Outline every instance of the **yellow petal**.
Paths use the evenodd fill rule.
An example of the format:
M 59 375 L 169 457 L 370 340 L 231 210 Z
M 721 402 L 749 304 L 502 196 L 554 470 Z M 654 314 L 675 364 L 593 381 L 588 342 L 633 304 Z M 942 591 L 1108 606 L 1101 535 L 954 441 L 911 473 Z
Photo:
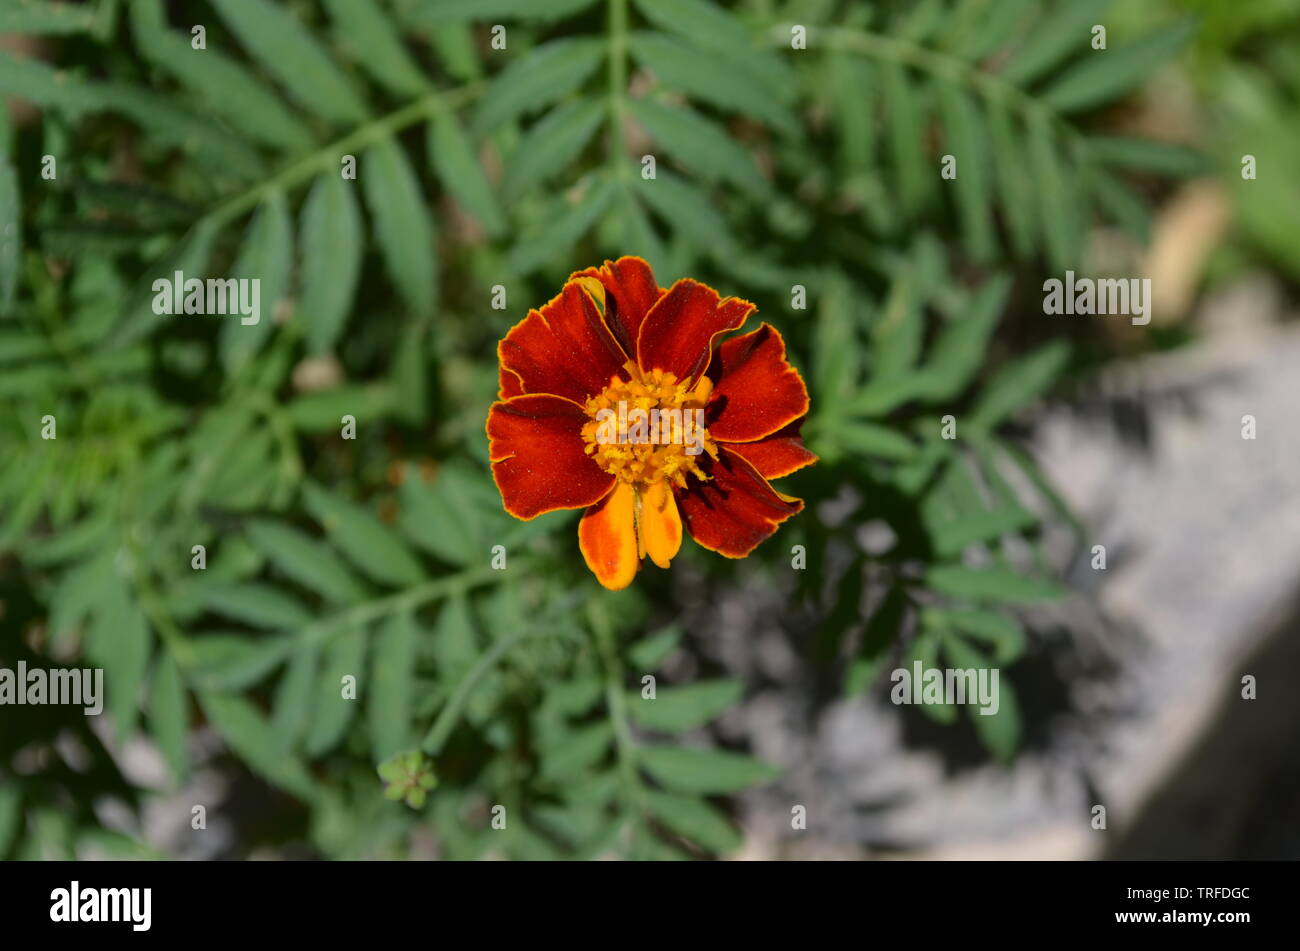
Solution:
M 588 508 L 579 524 L 580 547 L 587 565 L 604 587 L 613 590 L 625 588 L 631 583 L 639 566 L 637 533 L 634 514 L 635 492 L 631 484 L 619 480 L 612 492 L 600 502 Z
M 679 551 L 682 540 L 682 525 L 675 500 L 665 480 L 647 486 L 641 494 L 639 529 L 641 547 L 656 565 L 667 569 L 671 560 Z

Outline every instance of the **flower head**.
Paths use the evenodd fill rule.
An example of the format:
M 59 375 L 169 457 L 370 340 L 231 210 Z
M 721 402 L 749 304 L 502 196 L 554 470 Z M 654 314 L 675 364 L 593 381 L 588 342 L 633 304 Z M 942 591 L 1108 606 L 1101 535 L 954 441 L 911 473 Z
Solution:
M 648 264 L 638 257 L 624 257 L 571 275 L 558 296 L 517 323 L 499 344 L 499 396 L 487 418 L 491 468 L 507 512 L 524 521 L 557 509 L 586 508 L 579 525 L 580 548 L 588 565 L 603 586 L 617 590 L 630 584 L 645 556 L 664 569 L 679 550 L 684 528 L 701 546 L 731 558 L 745 557 L 787 518 L 803 509 L 802 501 L 775 491 L 768 482 L 817 461 L 798 436 L 810 403 L 803 380 L 787 360 L 782 336 L 768 324 L 717 343 L 724 335 L 740 329 L 755 306 L 688 278 L 667 289 L 659 287 Z

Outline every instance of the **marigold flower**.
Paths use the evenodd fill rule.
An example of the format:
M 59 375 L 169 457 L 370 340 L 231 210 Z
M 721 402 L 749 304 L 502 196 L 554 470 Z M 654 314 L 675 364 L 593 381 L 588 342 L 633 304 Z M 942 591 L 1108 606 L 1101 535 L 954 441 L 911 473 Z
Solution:
M 769 323 L 713 346 L 720 336 L 740 329 L 755 306 L 686 277 L 667 289 L 659 287 L 647 262 L 633 256 L 572 274 L 557 297 L 529 313 L 499 342 L 499 397 L 489 410 L 486 426 L 492 472 L 507 512 L 524 521 L 558 509 L 586 508 L 578 532 L 583 558 L 604 587 L 617 590 L 631 583 L 644 556 L 665 569 L 680 548 L 684 526 L 699 545 L 730 558 L 745 557 L 804 504 L 773 489 L 768 482 L 817 461 L 798 433 L 810 403 L 803 379 L 787 361 L 782 336 Z

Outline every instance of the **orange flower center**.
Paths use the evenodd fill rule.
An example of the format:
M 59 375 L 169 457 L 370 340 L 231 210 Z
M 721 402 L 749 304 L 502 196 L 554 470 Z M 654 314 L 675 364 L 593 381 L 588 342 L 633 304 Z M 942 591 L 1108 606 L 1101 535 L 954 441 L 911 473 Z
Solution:
M 658 369 L 643 373 L 630 361 L 625 367 L 632 378 L 626 381 L 615 376 L 601 393 L 587 400 L 585 409 L 591 420 L 581 429 L 586 451 L 605 471 L 639 488 L 666 480 L 679 487 L 685 487 L 688 473 L 704 480 L 708 478 L 698 465 L 702 452 L 716 459 L 717 450 L 704 425 L 704 407 L 713 385 L 705 376 L 691 391 L 672 374 Z

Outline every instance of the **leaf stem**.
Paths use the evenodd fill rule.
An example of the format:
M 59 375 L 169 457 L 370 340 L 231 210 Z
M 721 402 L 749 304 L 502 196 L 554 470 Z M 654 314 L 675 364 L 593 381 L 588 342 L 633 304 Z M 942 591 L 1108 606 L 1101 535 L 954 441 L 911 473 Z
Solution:
M 360 151 L 369 145 L 389 137 L 410 125 L 439 113 L 454 109 L 473 99 L 482 91 L 484 83 L 480 81 L 467 84 L 452 90 L 431 92 L 381 117 L 361 125 L 344 137 L 298 159 L 271 177 L 216 206 L 202 219 L 217 228 L 252 209 L 269 193 L 277 189 L 291 189 L 337 161 L 340 156 Z
M 430 756 L 437 756 L 459 720 L 462 710 L 480 681 L 486 676 L 503 656 L 529 636 L 529 631 L 522 630 L 498 640 L 474 665 L 457 686 L 451 697 L 435 719 L 426 735 L 422 745 L 423 751 Z

